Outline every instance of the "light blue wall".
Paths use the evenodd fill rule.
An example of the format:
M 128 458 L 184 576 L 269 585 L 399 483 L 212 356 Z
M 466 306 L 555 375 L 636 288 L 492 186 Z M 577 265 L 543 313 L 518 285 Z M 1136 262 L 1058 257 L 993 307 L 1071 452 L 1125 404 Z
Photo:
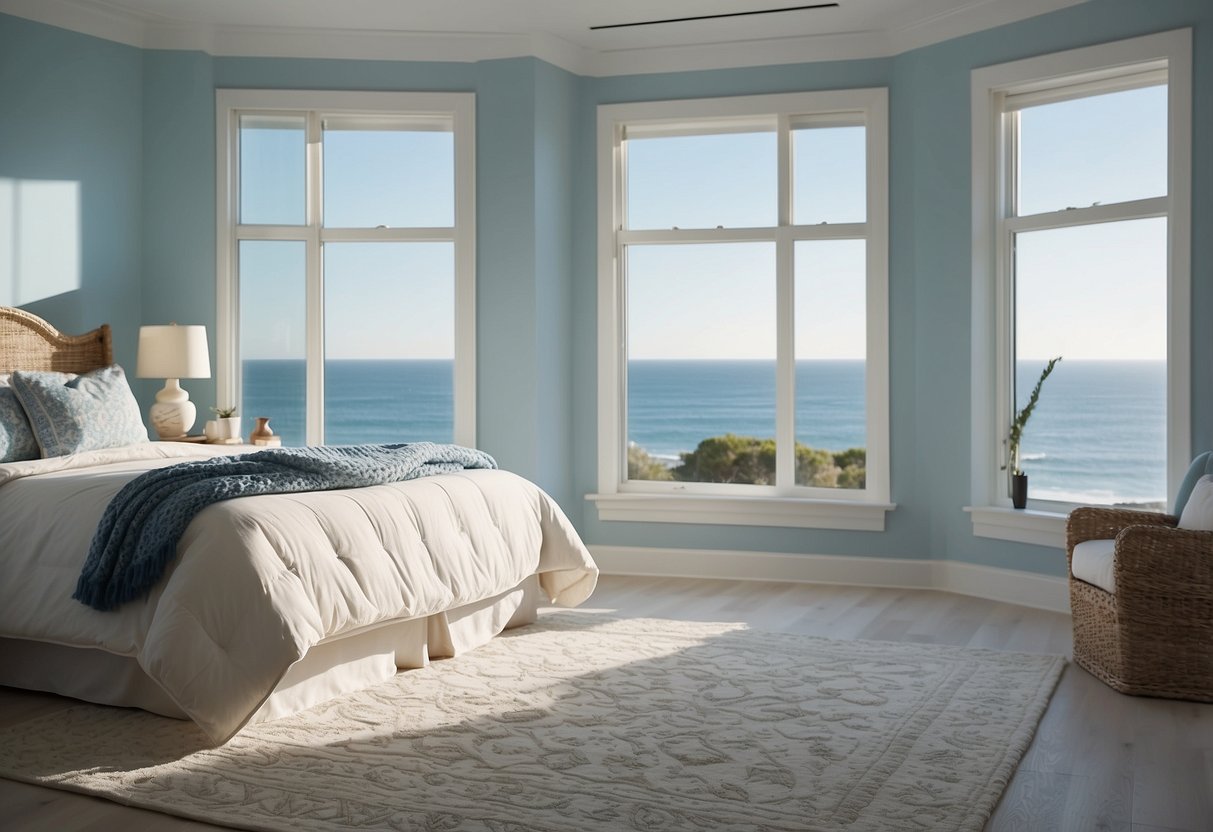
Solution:
M 144 324 L 201 324 L 207 326 L 213 370 L 215 366 L 215 144 L 214 101 L 211 58 L 197 52 L 147 51 L 144 55 L 143 119 L 144 175 L 143 200 L 142 311 Z M 198 410 L 196 428 L 204 422 L 216 400 L 214 379 L 193 379 L 183 382 Z M 162 383 L 157 380 L 146 380 L 136 392 L 147 407 Z
M 214 89 L 219 88 L 306 88 L 475 92 L 477 96 L 479 442 L 503 463 L 552 490 L 592 544 L 943 558 L 1062 575 L 1064 561 L 1057 550 L 973 538 L 963 507 L 969 495 L 970 208 L 969 85 L 973 67 L 1182 26 L 1194 26 L 1193 448 L 1213 447 L 1213 328 L 1203 325 L 1213 314 L 1213 238 L 1200 232 L 1213 221 L 1213 160 L 1205 151 L 1213 137 L 1213 4 L 1203 0 L 1091 0 L 1068 10 L 884 59 L 604 78 L 579 78 L 532 58 L 474 64 L 209 57 L 198 53 L 144 52 L 0 15 L 0 177 L 73 178 L 84 182 L 82 238 L 86 252 L 81 290 L 31 306 L 66 329 L 83 329 L 105 319 L 115 324 L 121 359 L 131 362 L 136 324 L 181 320 L 214 325 Z M 596 489 L 596 265 L 595 120 L 599 103 L 887 85 L 890 91 L 890 337 L 893 499 L 899 504 L 884 533 L 600 522 L 581 496 Z M 200 409 L 213 403 L 213 383 L 190 382 Z
M 538 468 L 549 490 L 562 505 L 579 506 L 581 494 L 573 488 L 573 246 L 574 232 L 573 211 L 576 174 L 574 155 L 579 137 L 575 117 L 582 79 L 538 60 L 535 66 L 536 109 L 534 154 L 535 178 L 536 321 L 544 323 L 536 329 L 539 408 L 537 416 Z
M 142 55 L 137 49 L 0 14 L 0 181 L 79 183 L 79 215 L 56 218 L 69 235 L 76 225 L 80 257 L 76 286 L 65 292 L 37 286 L 37 275 L 22 275 L 25 284 L 18 299 L 39 298 L 21 305 L 73 335 L 107 321 L 113 325 L 116 359 L 133 371 L 140 312 L 140 273 L 142 146 L 141 123 Z M 13 297 L 0 297 L 0 304 L 13 303 Z M 14 252 L 2 251 L 0 257 L 14 258 Z
M 497 457 L 502 467 L 536 476 L 540 441 L 537 431 L 540 405 L 537 356 L 535 211 L 536 207 L 536 160 L 534 155 L 536 96 L 531 60 L 501 60 L 481 63 L 477 91 L 477 135 L 490 140 L 477 142 L 477 372 L 478 442 Z

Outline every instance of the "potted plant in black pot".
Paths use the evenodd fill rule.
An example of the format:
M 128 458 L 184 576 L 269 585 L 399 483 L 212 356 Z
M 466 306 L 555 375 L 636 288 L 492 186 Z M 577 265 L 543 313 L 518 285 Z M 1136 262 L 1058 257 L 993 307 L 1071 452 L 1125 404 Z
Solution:
M 1024 509 L 1026 505 L 1028 479 L 1020 467 L 1020 444 L 1023 432 L 1029 419 L 1037 404 L 1043 384 L 1062 357 L 1058 356 L 1047 363 L 1030 395 L 1029 399 L 1025 406 L 1015 414 L 1008 437 L 1010 457 L 1011 491 L 1012 501 L 1014 509 Z

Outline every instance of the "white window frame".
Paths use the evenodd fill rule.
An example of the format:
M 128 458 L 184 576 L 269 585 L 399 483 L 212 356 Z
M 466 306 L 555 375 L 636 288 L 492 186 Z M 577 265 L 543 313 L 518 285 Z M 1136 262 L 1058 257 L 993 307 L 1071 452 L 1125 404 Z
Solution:
M 967 507 L 977 536 L 1059 547 L 1065 547 L 1065 518 L 1076 504 L 1031 499 L 1027 510 L 1014 510 L 1007 495 L 1004 440 L 1009 431 L 1013 405 L 1013 266 L 1010 239 L 1017 231 L 1160 216 L 1168 219 L 1167 335 L 1167 499 L 1172 501 L 1190 461 L 1190 353 L 1191 29 L 1182 29 L 1052 54 L 973 70 L 971 79 L 973 220 L 971 506 Z M 1010 186 L 1014 172 L 1014 136 L 1002 114 L 1018 107 L 1149 85 L 1164 77 L 1168 84 L 1168 193 L 1165 197 L 1074 209 L 1024 217 L 1012 217 Z
M 867 89 L 601 105 L 598 109 L 598 493 L 586 497 L 596 503 L 601 520 L 883 530 L 890 504 L 888 360 L 888 116 L 887 89 Z M 866 489 L 858 490 L 803 487 L 782 481 L 774 486 L 626 481 L 626 398 L 625 277 L 621 274 L 624 246 L 650 243 L 773 241 L 776 247 L 777 385 L 776 434 L 781 477 L 794 469 L 794 393 L 793 246 L 799 240 L 865 239 L 866 243 Z M 623 228 L 625 131 L 668 135 L 710 132 L 714 120 L 721 129 L 760 119 L 778 129 L 778 225 L 768 228 L 629 230 Z M 808 123 L 865 125 L 867 221 L 860 223 L 792 225 L 792 156 L 790 126 Z
M 476 438 L 475 365 L 475 96 L 471 93 L 424 93 L 221 89 L 216 92 L 217 199 L 216 203 L 217 323 L 217 400 L 240 405 L 238 246 L 242 240 L 297 240 L 306 244 L 306 443 L 319 444 L 324 436 L 324 303 L 322 245 L 327 242 L 450 242 L 454 244 L 455 311 L 453 439 L 457 443 L 474 447 Z M 322 227 L 320 138 L 325 118 L 364 120 L 368 123 L 443 121 L 454 126 L 454 227 L 347 229 Z M 306 116 L 306 225 L 239 225 L 239 117 L 244 112 Z

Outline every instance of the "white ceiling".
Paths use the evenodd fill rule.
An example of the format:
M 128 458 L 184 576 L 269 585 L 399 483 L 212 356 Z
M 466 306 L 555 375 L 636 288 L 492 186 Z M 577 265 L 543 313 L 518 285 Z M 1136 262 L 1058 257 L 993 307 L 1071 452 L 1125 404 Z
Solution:
M 0 0 L 0 11 L 143 47 L 204 50 L 210 54 L 465 61 L 532 54 L 580 74 L 607 75 L 884 56 L 1069 6 L 1086 0 L 837 0 L 837 7 L 596 30 L 590 26 L 788 8 L 827 0 Z

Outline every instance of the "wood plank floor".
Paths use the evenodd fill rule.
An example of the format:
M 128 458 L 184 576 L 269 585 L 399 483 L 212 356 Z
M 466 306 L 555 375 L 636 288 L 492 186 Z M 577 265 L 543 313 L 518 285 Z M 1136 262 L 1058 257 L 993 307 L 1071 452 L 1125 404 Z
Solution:
M 1119 696 L 1075 665 L 1067 667 L 1034 740 L 987 827 L 987 831 L 1106 830 L 1113 832 L 1213 832 L 1213 705 Z M 760 629 L 803 633 L 841 639 L 872 639 L 975 646 L 1004 650 L 1071 654 L 1069 616 L 940 592 L 756 582 L 604 577 L 586 609 L 621 615 L 711 621 L 741 621 Z M 0 829 L 27 832 L 104 832 L 108 830 L 147 830 L 169 832 L 220 828 L 118 805 L 95 798 L 0 779 Z M 70 706 L 72 700 L 0 687 L 0 726 Z

